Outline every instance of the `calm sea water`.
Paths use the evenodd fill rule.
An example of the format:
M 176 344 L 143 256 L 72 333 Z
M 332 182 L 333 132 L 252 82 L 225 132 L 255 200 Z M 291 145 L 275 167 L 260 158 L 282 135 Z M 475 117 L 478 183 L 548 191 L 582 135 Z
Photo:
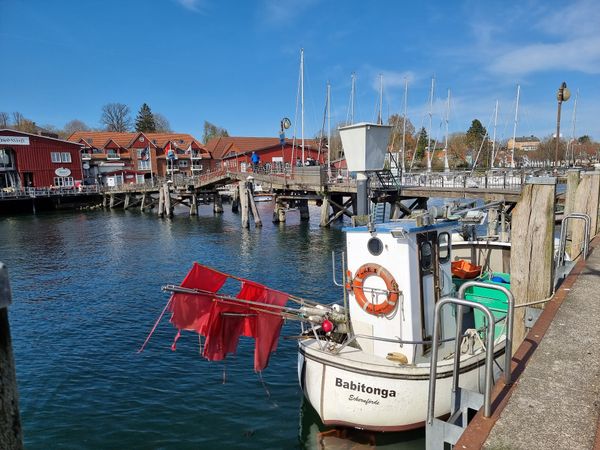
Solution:
M 17 369 L 25 444 L 28 449 L 133 448 L 315 449 L 378 448 L 423 449 L 423 431 L 386 435 L 324 428 L 310 406 L 305 404 L 297 382 L 296 341 L 283 338 L 262 378 L 253 372 L 253 340 L 242 340 L 237 355 L 222 363 L 210 363 L 200 356 L 197 334 L 184 334 L 175 353 L 169 349 L 176 330 L 164 318 L 144 353 L 136 353 L 168 299 L 160 286 L 181 281 L 195 260 L 306 298 L 332 302 L 341 297 L 341 291 L 331 283 L 331 250 L 342 251 L 345 240 L 340 226 L 322 230 L 318 225 L 318 209 L 311 209 L 311 223 L 300 223 L 297 213 L 291 212 L 285 225 L 271 224 L 271 204 L 260 204 L 264 228 L 241 230 L 239 216 L 231 213 L 227 204 L 224 215 L 213 216 L 211 207 L 202 205 L 200 216 L 191 219 L 183 210 L 172 219 L 158 219 L 155 215 L 124 211 L 79 212 L 0 218 L 0 260 L 8 265 L 14 300 L 9 312 Z M 298 333 L 298 325 L 288 322 L 281 335 L 290 337 Z

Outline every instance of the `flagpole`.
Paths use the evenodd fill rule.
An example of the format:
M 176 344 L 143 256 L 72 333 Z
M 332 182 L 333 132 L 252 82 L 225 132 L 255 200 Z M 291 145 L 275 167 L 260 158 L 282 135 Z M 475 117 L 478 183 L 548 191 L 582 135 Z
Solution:
M 150 164 L 151 183 L 152 186 L 154 186 L 154 182 L 152 166 L 152 161 L 151 148 L 149 144 L 148 149 L 148 156 Z

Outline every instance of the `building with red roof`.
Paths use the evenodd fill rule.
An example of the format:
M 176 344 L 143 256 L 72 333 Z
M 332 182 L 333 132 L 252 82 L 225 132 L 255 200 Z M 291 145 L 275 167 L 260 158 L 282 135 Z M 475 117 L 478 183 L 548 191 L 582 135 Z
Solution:
M 127 183 L 143 183 L 157 177 L 171 177 L 199 175 L 210 167 L 211 155 L 201 143 L 190 134 L 178 133 L 111 132 L 95 131 L 76 131 L 69 136 L 68 140 L 82 145 L 82 154 L 84 178 L 88 184 L 101 181 L 111 185 L 117 185 Z

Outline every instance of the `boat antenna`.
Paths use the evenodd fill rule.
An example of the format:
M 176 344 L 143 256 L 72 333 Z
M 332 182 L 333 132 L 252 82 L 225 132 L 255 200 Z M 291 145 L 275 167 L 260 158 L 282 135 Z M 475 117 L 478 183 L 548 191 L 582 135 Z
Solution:
M 301 141 L 302 161 L 303 167 L 305 164 L 305 151 L 304 128 L 304 50 L 302 47 L 301 52 L 300 72 L 301 84 Z

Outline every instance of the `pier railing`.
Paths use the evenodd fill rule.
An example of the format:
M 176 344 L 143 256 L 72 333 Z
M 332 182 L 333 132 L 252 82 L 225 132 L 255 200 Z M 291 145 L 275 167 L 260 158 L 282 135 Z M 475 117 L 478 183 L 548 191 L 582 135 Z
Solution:
M 18 199 L 43 197 L 62 196 L 73 196 L 85 194 L 96 194 L 100 193 L 101 189 L 98 185 L 82 185 L 78 187 L 44 187 L 40 188 L 36 187 L 16 188 L 7 188 L 0 190 L 0 199 Z

